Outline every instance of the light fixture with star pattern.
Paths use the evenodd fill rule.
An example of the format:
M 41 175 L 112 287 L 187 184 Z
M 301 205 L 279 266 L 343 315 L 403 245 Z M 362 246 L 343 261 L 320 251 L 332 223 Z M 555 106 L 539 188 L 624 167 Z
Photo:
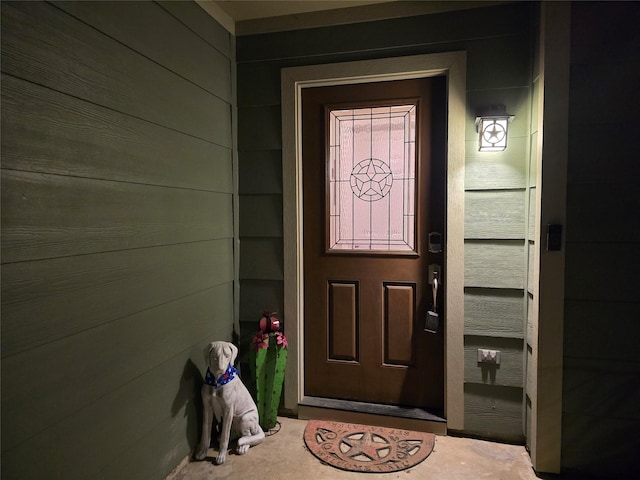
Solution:
M 508 126 L 514 117 L 514 115 L 507 114 L 505 106 L 494 106 L 486 113 L 476 117 L 475 123 L 477 132 L 479 135 L 479 151 L 486 152 L 495 152 L 505 150 L 507 145 L 507 138 Z

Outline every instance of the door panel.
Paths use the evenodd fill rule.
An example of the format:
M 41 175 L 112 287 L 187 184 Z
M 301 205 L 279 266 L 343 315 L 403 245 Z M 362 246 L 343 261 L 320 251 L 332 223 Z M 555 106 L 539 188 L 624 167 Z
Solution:
M 329 306 L 328 310 L 329 314 L 328 319 L 329 353 L 328 360 L 358 361 L 358 314 L 359 304 L 357 296 L 358 288 L 358 283 L 354 282 L 346 283 L 329 281 Z
M 417 318 L 416 311 L 416 300 L 415 296 L 416 284 L 408 285 L 398 285 L 385 282 L 384 287 L 384 361 L 385 365 L 410 366 L 415 366 L 416 356 L 416 343 L 415 326 Z
M 399 405 L 442 408 L 444 399 L 443 328 L 435 335 L 423 330 L 426 313 L 431 305 L 431 287 L 428 283 L 428 265 L 435 262 L 443 267 L 443 253 L 429 254 L 427 250 L 428 231 L 444 232 L 444 155 L 437 154 L 432 160 L 432 78 L 303 89 L 303 180 L 305 317 L 305 395 Z M 444 82 L 439 79 L 436 90 L 444 96 Z

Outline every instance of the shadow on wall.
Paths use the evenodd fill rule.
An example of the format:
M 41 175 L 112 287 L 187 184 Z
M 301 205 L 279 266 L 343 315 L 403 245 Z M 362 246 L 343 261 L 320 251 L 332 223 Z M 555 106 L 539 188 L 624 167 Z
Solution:
M 199 369 L 190 358 L 186 363 L 179 383 L 178 391 L 174 399 L 171 410 L 171 415 L 174 419 L 180 412 L 184 408 L 183 416 L 187 418 L 187 425 L 186 432 L 188 443 L 191 449 L 195 450 L 199 438 L 202 419 L 202 410 L 201 389 L 204 382 L 202 375 Z

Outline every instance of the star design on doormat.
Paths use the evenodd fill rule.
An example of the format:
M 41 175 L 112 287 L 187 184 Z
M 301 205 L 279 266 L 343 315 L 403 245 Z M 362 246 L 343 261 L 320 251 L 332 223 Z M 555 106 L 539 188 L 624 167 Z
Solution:
M 376 461 L 387 456 L 391 450 L 389 442 L 382 437 L 368 432 L 363 432 L 365 433 L 352 435 L 342 439 L 340 449 L 343 454 L 355 460 L 366 461 Z M 342 444 L 346 445 L 349 448 L 344 448 Z
M 379 159 L 369 158 L 358 163 L 352 170 L 350 182 L 353 193 L 360 199 L 371 202 L 384 198 L 390 191 L 393 181 L 393 175 L 388 165 Z

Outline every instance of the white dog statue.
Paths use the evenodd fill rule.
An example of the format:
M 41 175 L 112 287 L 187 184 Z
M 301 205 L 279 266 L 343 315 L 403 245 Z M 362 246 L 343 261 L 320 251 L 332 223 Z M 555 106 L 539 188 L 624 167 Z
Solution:
M 218 422 L 222 422 L 220 437 L 219 451 L 216 461 L 217 465 L 224 463 L 230 439 L 238 438 L 236 452 L 241 455 L 246 453 L 250 447 L 260 443 L 264 440 L 265 435 L 259 423 L 259 417 L 256 405 L 233 365 L 238 353 L 237 347 L 229 342 L 218 341 L 211 344 L 204 349 L 205 361 L 208 367 L 205 382 L 202 388 L 203 412 L 202 438 L 195 455 L 196 460 L 204 459 L 210 446 L 213 414 Z

